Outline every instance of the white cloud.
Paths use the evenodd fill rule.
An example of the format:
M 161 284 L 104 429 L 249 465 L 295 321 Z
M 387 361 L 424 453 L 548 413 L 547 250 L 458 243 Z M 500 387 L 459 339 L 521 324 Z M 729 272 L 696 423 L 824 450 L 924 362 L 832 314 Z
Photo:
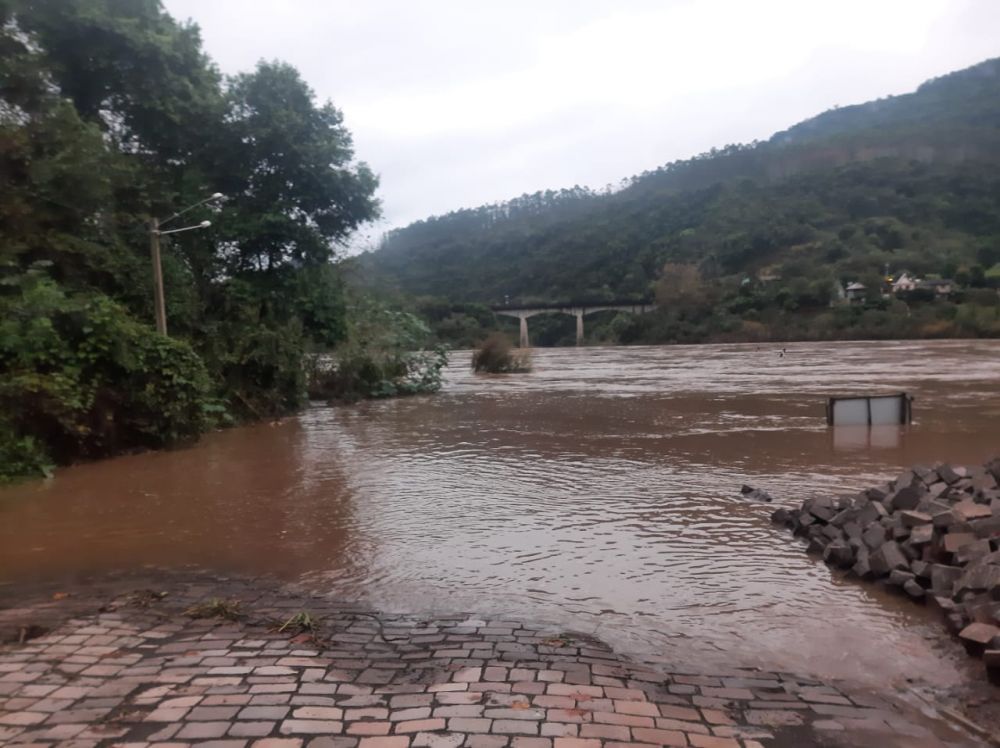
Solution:
M 662 0 L 509 0 L 501 4 L 450 0 L 368 0 L 364 2 L 313 0 L 165 0 L 169 12 L 202 25 L 206 49 L 227 73 L 246 70 L 261 58 L 286 60 L 299 68 L 321 98 L 335 101 L 355 137 L 357 154 L 381 174 L 386 225 L 400 225 L 425 216 L 542 189 L 587 184 L 596 187 L 718 145 L 764 137 L 830 107 L 912 90 L 920 81 L 1000 54 L 1000 4 L 987 0 Z

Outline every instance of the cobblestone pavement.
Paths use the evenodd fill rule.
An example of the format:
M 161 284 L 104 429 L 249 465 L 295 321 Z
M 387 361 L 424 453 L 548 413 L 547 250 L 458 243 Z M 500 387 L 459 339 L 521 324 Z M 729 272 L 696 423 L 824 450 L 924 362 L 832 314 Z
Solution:
M 241 620 L 193 619 L 183 611 L 221 591 L 217 585 L 185 584 L 162 599 L 147 593 L 120 595 L 98 610 L 73 614 L 43 636 L 0 648 L 0 743 L 5 745 L 114 746 L 208 746 L 282 748 L 614 748 L 623 744 L 707 748 L 762 748 L 766 746 L 972 746 L 988 744 L 941 721 L 926 721 L 919 713 L 870 694 L 850 693 L 816 681 L 787 674 L 734 669 L 728 672 L 663 671 L 625 661 L 596 639 L 511 621 L 457 617 L 432 620 L 377 614 L 280 589 L 228 583 L 223 592 L 240 600 Z M 0 628 L 12 629 L 61 604 L 51 600 L 42 606 L 25 605 L 0 611 Z M 305 609 L 317 622 L 312 634 L 293 623 L 280 626 Z

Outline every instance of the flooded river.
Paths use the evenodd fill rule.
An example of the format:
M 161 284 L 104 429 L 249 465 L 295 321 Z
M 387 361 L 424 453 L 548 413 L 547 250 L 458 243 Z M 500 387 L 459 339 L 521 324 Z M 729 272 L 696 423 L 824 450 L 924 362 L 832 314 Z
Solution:
M 192 448 L 120 458 L 63 470 L 52 480 L 0 490 L 0 580 L 24 581 L 157 564 L 276 574 L 338 597 L 365 601 L 379 609 L 519 616 L 598 634 L 626 652 L 679 663 L 753 665 L 885 683 L 911 677 L 943 685 L 957 678 L 961 664 L 935 618 L 900 598 L 836 576 L 768 520 L 772 507 L 739 499 L 740 484 L 748 483 L 788 502 L 867 487 L 916 462 L 975 462 L 1000 452 L 1000 342 L 945 342 L 795 344 L 782 359 L 774 346 L 755 345 L 536 350 L 531 374 L 493 377 L 469 374 L 467 353 L 456 354 L 440 395 L 335 408 L 315 407 L 295 418 L 210 435 Z M 904 391 L 914 394 L 915 424 L 902 430 L 833 433 L 825 426 L 824 403 L 829 394 Z

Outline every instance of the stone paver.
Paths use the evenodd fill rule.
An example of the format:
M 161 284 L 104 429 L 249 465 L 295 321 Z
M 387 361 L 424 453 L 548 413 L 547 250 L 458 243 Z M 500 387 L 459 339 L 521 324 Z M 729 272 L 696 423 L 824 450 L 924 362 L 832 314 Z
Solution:
M 247 582 L 236 585 L 245 620 L 193 619 L 183 613 L 191 605 L 222 594 L 204 579 L 159 600 L 131 594 L 117 597 L 99 611 L 73 616 L 39 638 L 0 647 L 0 744 L 89 746 L 241 746 L 245 748 L 607 748 L 632 744 L 694 748 L 786 748 L 816 745 L 940 748 L 981 745 L 977 738 L 870 693 L 854 693 L 807 678 L 735 668 L 724 672 L 677 671 L 629 662 L 593 638 L 512 621 L 491 621 L 460 616 L 431 620 L 377 613 Z M 0 611 L 0 626 L 28 622 L 39 612 L 29 607 Z M 300 632 L 282 624 L 304 609 L 320 622 L 317 630 Z M 234 597 L 234 582 L 220 589 Z

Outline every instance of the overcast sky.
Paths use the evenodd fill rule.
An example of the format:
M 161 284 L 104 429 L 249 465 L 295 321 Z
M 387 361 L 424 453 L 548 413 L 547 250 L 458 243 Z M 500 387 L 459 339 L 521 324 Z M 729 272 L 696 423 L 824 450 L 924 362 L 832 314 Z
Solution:
M 723 144 L 761 139 L 828 108 L 911 91 L 923 80 L 1000 55 L 1000 0 L 428 0 L 164 0 L 174 17 L 193 20 L 201 26 L 206 49 L 226 74 L 251 69 L 258 59 L 284 59 L 297 67 L 319 96 L 339 106 L 354 137 L 357 155 L 380 175 L 384 218 L 369 235 L 425 217 L 540 190 L 583 185 L 598 187 Z

